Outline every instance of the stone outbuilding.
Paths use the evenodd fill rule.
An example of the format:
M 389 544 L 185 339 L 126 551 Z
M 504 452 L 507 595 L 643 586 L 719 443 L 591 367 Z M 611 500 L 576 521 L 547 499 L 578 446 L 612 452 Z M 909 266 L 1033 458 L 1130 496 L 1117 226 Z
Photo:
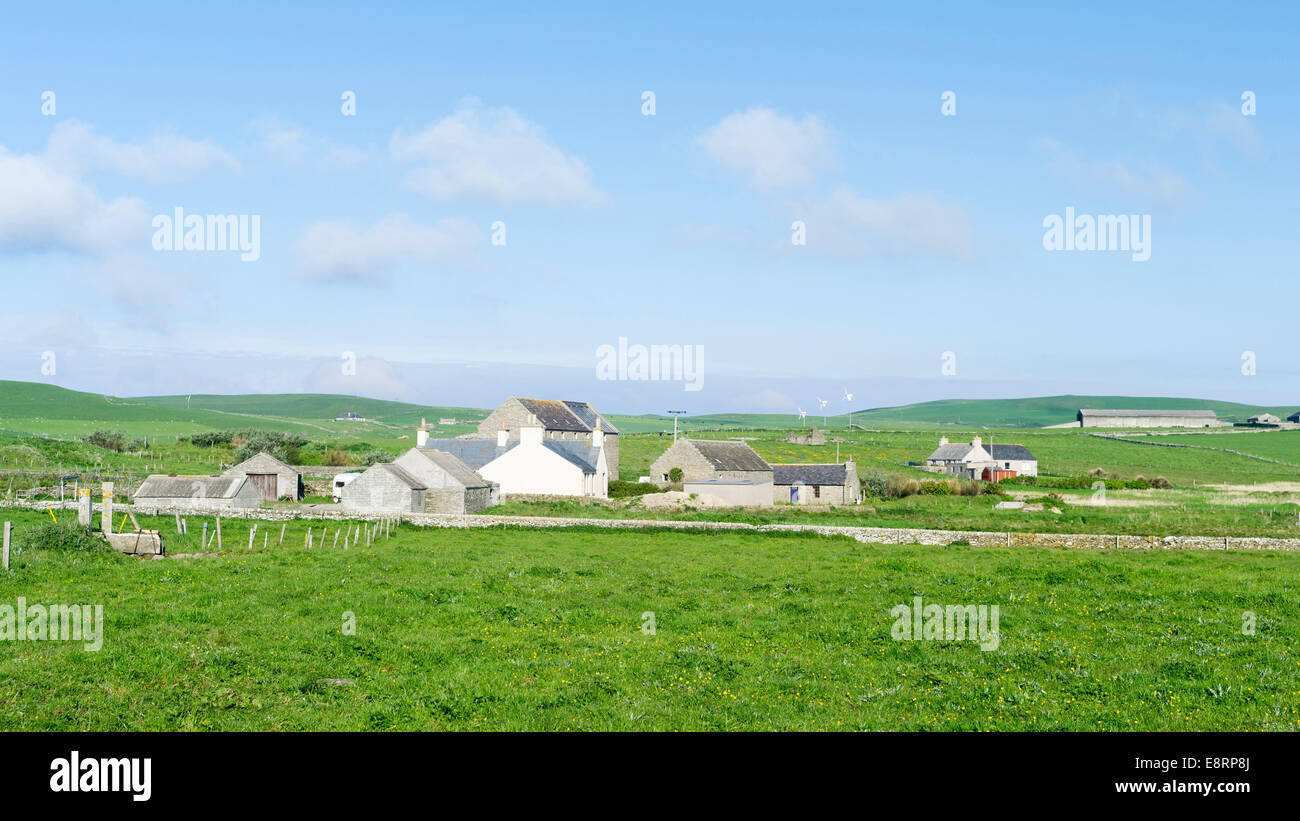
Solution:
M 702 440 L 682 437 L 665 451 L 650 467 L 651 480 L 660 483 L 668 483 L 672 468 L 682 468 L 684 482 L 706 479 L 750 479 L 766 482 L 773 481 L 773 467 L 758 455 L 747 443 L 734 441 Z
M 221 476 L 232 478 L 238 476 L 246 476 L 258 491 L 262 500 L 288 499 L 297 501 L 303 497 L 303 485 L 300 473 L 290 466 L 267 453 L 262 452 L 225 471 Z
M 478 437 L 494 440 L 503 429 L 509 442 L 519 441 L 522 427 L 535 425 L 544 428 L 544 440 L 562 442 L 584 442 L 594 445 L 595 431 L 601 430 L 610 479 L 618 480 L 619 442 L 619 430 L 588 402 L 550 400 L 510 397 L 478 425 Z
M 155 474 L 146 478 L 133 496 L 133 502 L 142 512 L 148 509 L 183 508 L 198 510 L 231 509 L 256 509 L 260 504 L 262 497 L 257 487 L 245 476 L 192 476 Z
M 1248 417 L 1247 423 L 1254 425 L 1276 425 L 1281 423 L 1281 418 L 1271 413 L 1264 413 Z
M 851 459 L 841 464 L 774 464 L 773 501 L 778 503 L 842 505 L 855 504 L 861 499 L 861 486 L 856 469 L 856 463 Z
M 395 460 L 395 464 L 423 483 L 425 488 L 424 513 L 475 513 L 500 503 L 500 487 L 476 471 L 454 455 L 438 450 L 413 448 Z

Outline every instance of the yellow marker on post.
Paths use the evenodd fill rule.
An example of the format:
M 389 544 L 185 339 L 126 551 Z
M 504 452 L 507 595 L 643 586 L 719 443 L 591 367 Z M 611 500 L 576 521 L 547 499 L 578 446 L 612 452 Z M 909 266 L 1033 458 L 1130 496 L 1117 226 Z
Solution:
M 53 511 L 51 506 L 47 504 L 47 511 L 50 515 L 53 521 L 57 524 L 57 519 Z

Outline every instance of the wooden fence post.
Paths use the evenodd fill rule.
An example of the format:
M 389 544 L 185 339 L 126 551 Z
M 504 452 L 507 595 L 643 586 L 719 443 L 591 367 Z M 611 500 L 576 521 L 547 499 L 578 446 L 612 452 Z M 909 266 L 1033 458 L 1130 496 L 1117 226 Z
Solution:
M 279 545 L 282 545 L 283 543 L 285 532 L 288 523 L 282 523 L 282 528 L 281 533 L 279 539 Z
M 206 551 L 208 544 L 208 524 L 204 521 L 201 542 L 201 549 Z
M 3 526 L 2 566 L 5 571 L 8 571 L 10 564 L 10 549 L 12 526 L 11 522 L 6 521 Z
M 223 543 L 220 516 L 216 517 L 216 535 L 218 551 L 223 550 Z

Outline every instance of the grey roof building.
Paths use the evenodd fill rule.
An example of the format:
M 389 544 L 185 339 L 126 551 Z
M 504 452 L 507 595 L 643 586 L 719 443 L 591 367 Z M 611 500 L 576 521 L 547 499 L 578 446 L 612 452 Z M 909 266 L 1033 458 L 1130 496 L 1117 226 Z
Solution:
M 244 509 L 257 508 L 262 500 L 259 491 L 246 476 L 189 476 L 156 474 L 148 476 L 134 494 L 133 501 L 142 508 L 188 508 L 197 510 L 233 508 Z
M 1287 417 L 1287 421 L 1295 423 L 1300 423 L 1300 410 Z
M 855 504 L 861 499 L 861 486 L 856 470 L 856 464 L 852 459 L 842 464 L 773 464 L 774 480 L 773 500 L 777 502 L 788 502 L 794 504 Z
M 224 477 L 247 476 L 260 493 L 262 500 L 272 500 L 287 498 L 296 500 L 303 497 L 301 475 L 295 469 L 267 453 L 261 452 L 222 473 Z
M 682 468 L 684 481 L 719 478 L 772 480 L 773 468 L 745 442 L 688 439 L 683 437 L 670 447 L 651 465 L 650 474 L 655 481 L 666 482 L 673 468 Z
M 517 397 L 510 397 L 478 425 L 478 436 L 491 440 L 504 430 L 509 441 L 518 441 L 520 428 L 525 425 L 540 425 L 544 430 L 544 438 L 548 441 L 593 443 L 594 431 L 601 430 L 611 479 L 618 479 L 619 430 L 588 402 L 567 400 L 547 400 Z
M 1077 415 L 1077 420 L 1082 427 L 1128 427 L 1143 428 L 1166 427 L 1212 427 L 1221 425 L 1213 410 L 1147 409 L 1080 409 Z

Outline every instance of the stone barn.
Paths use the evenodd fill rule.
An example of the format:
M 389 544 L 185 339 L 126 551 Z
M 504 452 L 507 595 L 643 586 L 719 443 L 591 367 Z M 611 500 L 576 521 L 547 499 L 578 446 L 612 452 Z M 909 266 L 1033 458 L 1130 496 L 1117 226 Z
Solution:
M 588 402 L 545 400 L 510 397 L 478 425 L 478 436 L 486 438 L 495 438 L 501 430 L 506 430 L 508 441 L 518 441 L 521 427 L 540 424 L 544 431 L 544 439 L 552 441 L 583 442 L 592 443 L 596 429 L 602 431 L 610 480 L 618 480 L 619 444 L 619 431 Z
M 346 484 L 339 492 L 340 503 L 344 511 L 362 513 L 425 513 L 426 488 L 423 482 L 397 465 L 390 463 L 377 463 Z
M 156 474 L 147 477 L 133 496 L 133 502 L 141 512 L 169 508 L 187 508 L 195 510 L 243 509 L 256 509 L 260 504 L 262 497 L 257 487 L 245 476 L 189 476 Z
M 1247 423 L 1254 425 L 1276 425 L 1282 423 L 1280 417 L 1270 413 L 1264 413 L 1248 417 Z
M 1109 409 L 1080 409 L 1076 417 L 1081 427 L 1138 428 L 1190 427 L 1195 428 L 1214 427 L 1223 426 L 1213 410 L 1184 410 L 1166 409 L 1144 410 Z
M 221 476 L 231 478 L 238 476 L 246 476 L 261 495 L 262 500 L 290 499 L 295 500 L 302 499 L 303 487 L 301 476 L 299 472 L 267 453 L 262 452 L 225 471 Z
M 1287 421 L 1294 423 L 1300 423 L 1300 410 L 1287 417 Z
M 499 503 L 499 486 L 481 475 L 454 455 L 438 450 L 414 448 L 408 451 L 396 460 L 395 464 L 424 483 L 426 491 L 423 513 L 475 513 Z
M 861 486 L 853 459 L 841 464 L 773 464 L 774 478 L 773 501 L 778 503 L 844 505 L 857 503 L 861 497 Z
M 770 483 L 773 479 L 773 467 L 759 456 L 749 445 L 743 442 L 681 438 L 667 450 L 650 466 L 650 475 L 653 481 L 667 484 L 672 468 L 677 467 L 682 469 L 684 482 L 705 479 L 751 479 Z

